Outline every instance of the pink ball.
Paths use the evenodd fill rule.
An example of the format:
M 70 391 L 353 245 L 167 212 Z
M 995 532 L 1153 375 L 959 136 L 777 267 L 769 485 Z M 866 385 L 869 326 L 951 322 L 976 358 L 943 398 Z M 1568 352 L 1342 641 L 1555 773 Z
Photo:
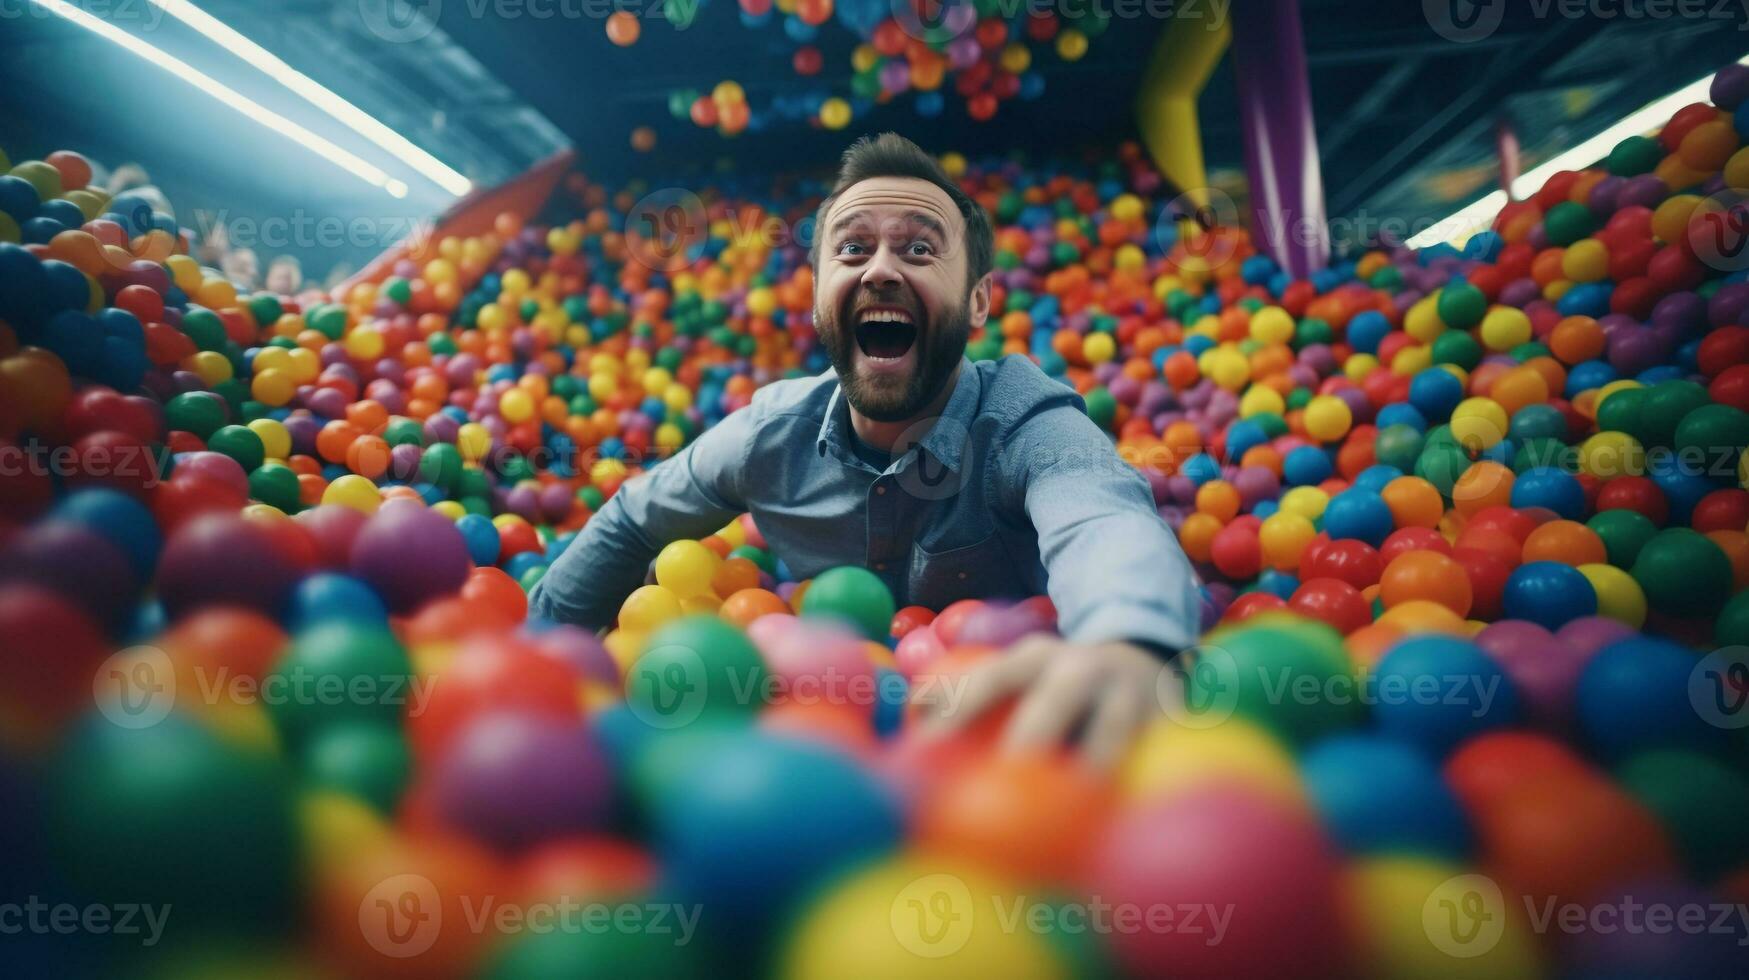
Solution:
M 775 691 L 781 699 L 804 704 L 826 703 L 870 710 L 878 699 L 875 690 L 875 671 L 860 637 L 844 629 L 816 622 L 797 620 L 793 626 L 788 627 L 768 646 L 761 645 L 768 672 L 776 683 Z M 750 625 L 756 626 L 773 615 L 768 615 Z
M 1528 717 L 1537 727 L 1556 732 L 1564 732 L 1572 725 L 1575 691 L 1579 677 L 1594 651 L 1580 650 L 1538 624 L 1519 620 L 1505 620 L 1490 625 L 1477 634 L 1476 643 L 1502 667 L 1518 691 Z
M 206 514 L 183 525 L 166 544 L 158 567 L 157 592 L 172 620 L 200 606 L 239 605 L 276 617 L 299 577 L 299 569 L 261 525 L 234 514 Z
M 397 500 L 386 504 L 361 528 L 352 546 L 351 572 L 376 590 L 392 612 L 406 615 L 431 599 L 460 590 L 473 566 L 464 538 L 453 521 L 419 503 Z
M 946 648 L 932 627 L 919 627 L 906 634 L 898 643 L 895 650 L 895 662 L 900 673 L 908 678 L 922 670 L 946 652 Z
M 1110 938 L 1116 956 L 1133 976 L 1170 976 L 1179 980 L 1349 976 L 1345 923 L 1333 849 L 1311 815 L 1254 790 L 1231 785 L 1213 785 L 1130 811 L 1115 822 L 1094 859 L 1090 890 L 1108 902 L 1141 908 L 1191 906 L 1229 916 L 1222 941 L 1213 943 L 1210 923 L 1201 934 L 1187 929 L 1116 931 Z
M 179 455 L 175 460 L 173 474 L 194 473 L 222 482 L 234 488 L 246 498 L 251 494 L 247 474 L 236 460 L 221 453 L 210 451 L 197 451 Z
M 340 570 L 349 569 L 353 542 L 368 519 L 365 514 L 352 508 L 336 505 L 322 505 L 301 512 L 294 517 L 310 534 L 317 544 L 319 564 L 324 568 Z

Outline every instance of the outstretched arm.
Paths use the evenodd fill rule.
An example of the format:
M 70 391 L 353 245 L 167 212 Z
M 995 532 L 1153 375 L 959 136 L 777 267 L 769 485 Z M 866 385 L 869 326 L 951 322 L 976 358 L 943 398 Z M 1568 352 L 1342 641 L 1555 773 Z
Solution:
M 751 406 L 730 414 L 677 454 L 623 484 L 554 563 L 530 595 L 530 613 L 552 620 L 598 629 L 612 622 L 625 598 L 644 582 L 649 563 L 669 541 L 708 536 L 746 508 L 742 485 L 756 425 L 752 417 L 757 409 Z

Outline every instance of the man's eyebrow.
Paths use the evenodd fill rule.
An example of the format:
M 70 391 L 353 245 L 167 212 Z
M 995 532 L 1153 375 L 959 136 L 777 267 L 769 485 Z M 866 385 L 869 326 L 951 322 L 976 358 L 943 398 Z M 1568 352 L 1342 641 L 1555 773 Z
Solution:
M 903 219 L 922 225 L 941 238 L 947 238 L 947 230 L 943 223 L 931 214 L 921 211 L 912 211 L 904 214 Z M 856 222 L 867 217 L 867 210 L 858 210 L 841 215 L 831 226 L 830 233 L 837 234 Z

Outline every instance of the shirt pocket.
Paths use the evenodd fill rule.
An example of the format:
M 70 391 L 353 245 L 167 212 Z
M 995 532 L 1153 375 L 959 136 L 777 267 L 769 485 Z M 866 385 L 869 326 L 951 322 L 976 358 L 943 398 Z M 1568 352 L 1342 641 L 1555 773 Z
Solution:
M 932 552 L 920 544 L 913 544 L 910 589 L 910 602 L 938 610 L 953 602 L 968 598 L 1022 597 L 1023 591 L 1020 578 L 999 534 L 994 531 L 972 544 Z

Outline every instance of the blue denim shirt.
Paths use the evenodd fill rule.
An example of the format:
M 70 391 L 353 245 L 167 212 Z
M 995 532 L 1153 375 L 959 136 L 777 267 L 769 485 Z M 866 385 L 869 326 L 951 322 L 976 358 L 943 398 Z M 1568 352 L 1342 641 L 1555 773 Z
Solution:
M 849 413 L 834 373 L 778 382 L 760 389 L 746 408 L 730 414 L 679 453 L 626 483 L 587 524 L 531 593 L 531 610 L 550 619 L 596 627 L 612 622 L 623 599 L 644 581 L 649 561 L 671 540 L 708 536 L 741 512 L 750 512 L 772 551 L 796 577 L 811 577 L 838 565 L 861 565 L 881 576 L 899 602 L 938 609 L 961 598 L 1022 597 L 1047 592 L 1058 610 L 1060 631 L 1073 641 L 1139 640 L 1177 651 L 1193 645 L 1200 629 L 1196 573 L 1155 507 L 1146 480 L 1119 457 L 1107 436 L 1086 416 L 1081 397 L 1018 354 L 995 361 L 962 363 L 955 388 L 940 417 L 920 422 L 894 444 L 891 463 L 882 472 L 855 453 Z

